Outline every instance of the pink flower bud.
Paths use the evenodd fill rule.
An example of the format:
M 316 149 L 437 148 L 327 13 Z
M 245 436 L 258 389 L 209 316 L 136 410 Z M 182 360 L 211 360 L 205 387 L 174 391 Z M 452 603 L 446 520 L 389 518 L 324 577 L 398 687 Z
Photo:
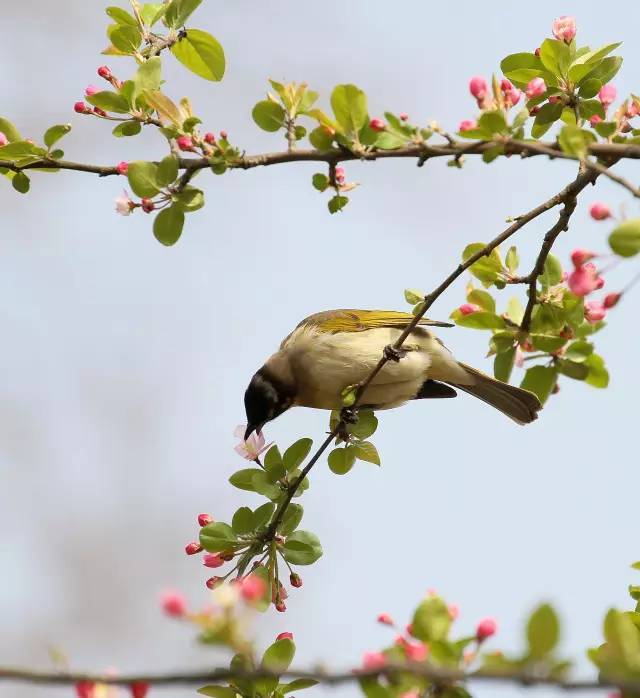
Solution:
M 605 296 L 603 302 L 603 306 L 608 309 L 615 307 L 619 301 L 622 295 L 622 292 L 611 292 Z
M 290 581 L 291 585 L 295 588 L 299 588 L 302 587 L 303 583 L 302 578 L 296 573 L 291 573 L 290 576 Z
M 2 147 L 8 144 L 9 142 L 7 136 L 2 132 L 0 132 L 0 147 Z
M 458 309 L 462 315 L 466 316 L 467 315 L 480 311 L 481 309 L 477 304 L 466 303 L 461 305 Z
M 99 88 L 94 85 L 88 85 L 85 89 L 85 95 L 88 97 L 93 95 L 101 91 Z
M 208 589 L 213 590 L 223 582 L 223 578 L 218 576 L 214 576 L 206 580 L 205 585 L 206 585 Z
M 91 110 L 86 104 L 86 103 L 82 101 L 79 101 L 74 104 L 74 110 L 76 113 L 83 114 L 89 113 Z
M 415 643 L 407 642 L 404 646 L 405 656 L 411 661 L 420 662 L 425 660 L 428 654 L 428 649 L 424 644 L 419 642 Z
M 593 116 L 589 118 L 589 121 L 592 126 L 594 126 L 599 123 L 603 121 L 602 117 L 596 114 L 593 115 Z
M 176 138 L 176 143 L 181 151 L 192 151 L 194 148 L 193 139 L 189 136 L 184 135 Z
M 276 636 L 276 641 L 282 640 L 285 639 L 293 640 L 293 633 L 289 632 L 282 632 Z
M 456 604 L 450 604 L 448 607 L 449 616 L 452 621 L 454 621 L 458 618 L 460 613 L 459 606 Z
M 96 115 L 101 117 L 105 117 L 107 116 L 107 112 L 102 109 L 98 107 L 94 107 L 92 111 Z
M 472 96 L 481 101 L 486 97 L 488 88 L 487 83 L 484 77 L 480 76 L 474 76 L 469 82 L 469 90 Z
M 554 20 L 552 27 L 552 31 L 555 38 L 560 41 L 564 41 L 566 43 L 570 43 L 574 38 L 576 34 L 576 22 L 574 17 L 570 16 L 560 16 Z
M 111 72 L 109 67 L 105 66 L 102 66 L 98 68 L 97 73 L 99 76 L 107 80 L 109 80 L 112 76 Z
M 203 563 L 205 567 L 212 568 L 218 568 L 224 565 L 225 561 L 221 558 L 219 554 L 206 553 L 203 557 Z
M 598 301 L 590 301 L 585 304 L 585 320 L 591 324 L 595 324 L 601 321 L 606 317 L 607 311 L 602 302 Z
M 640 110 L 636 102 L 633 99 L 628 106 L 625 114 L 627 118 L 632 118 L 636 116 L 640 113 Z
M 468 120 L 470 119 L 461 121 L 458 128 L 459 132 L 464 132 L 476 128 L 477 124 L 476 120 Z
M 216 139 L 215 135 L 211 132 L 207 132 L 204 136 L 204 140 L 207 144 L 212 145 L 216 144 Z
M 380 669 L 386 666 L 387 662 L 387 658 L 383 653 L 379 652 L 368 652 L 363 655 L 362 666 L 363 670 L 373 670 Z
M 545 93 L 546 89 L 546 84 L 544 80 L 540 77 L 533 78 L 527 85 L 526 92 L 527 99 L 529 99 L 540 96 Z
M 141 206 L 142 210 L 146 213 L 151 213 L 155 208 L 155 204 L 153 200 L 149 198 L 143 198 L 141 201 Z
M 504 78 L 501 80 L 500 87 L 501 89 L 505 94 L 513 89 L 513 85 L 508 79 Z
M 406 626 L 406 633 L 411 636 L 413 636 L 413 624 L 411 623 Z
M 80 681 L 75 684 L 75 691 L 78 698 L 93 698 L 95 694 L 95 690 L 96 686 L 93 682 L 85 681 Z
M 598 276 L 596 277 L 595 288 L 597 290 L 599 290 L 603 288 L 605 284 L 605 280 L 602 276 Z
M 261 578 L 254 574 L 250 574 L 240 580 L 240 590 L 242 598 L 246 601 L 250 602 L 254 602 L 261 599 L 265 595 L 266 589 L 266 584 Z
M 115 199 L 116 208 L 116 212 L 123 216 L 129 216 L 135 207 L 134 202 L 130 198 L 127 192 L 123 190 L 123 195 Z
M 280 601 L 275 604 L 275 610 L 282 613 L 286 611 L 286 606 L 284 602 Z
M 198 520 L 197 518 L 198 524 L 202 527 L 203 527 L 213 522 L 213 518 L 210 514 L 204 513 L 198 515 Z
M 612 216 L 611 210 L 607 204 L 600 202 L 595 202 L 590 206 L 589 211 L 590 214 L 593 219 L 599 221 L 604 220 Z
M 492 618 L 486 618 L 478 623 L 476 630 L 476 637 L 479 642 L 481 642 L 493 635 L 497 632 L 497 622 Z
M 573 264 L 576 269 L 580 267 L 590 260 L 597 256 L 595 253 L 585 249 L 578 248 L 574 250 L 571 254 L 571 259 Z
M 179 592 L 170 590 L 164 593 L 161 597 L 161 607 L 166 614 L 173 617 L 181 617 L 185 615 L 187 611 L 187 606 L 185 597 Z
M 228 139 L 228 134 L 226 130 L 222 130 L 221 132 L 220 130 L 220 138 L 226 140 Z
M 119 174 L 122 175 L 127 175 L 129 166 L 127 162 L 123 161 L 122 161 L 117 164 L 116 168 Z
M 584 265 L 574 270 L 568 277 L 568 286 L 573 293 L 578 296 L 585 296 L 594 291 L 598 286 L 598 278 L 597 271 L 589 265 Z
M 378 118 L 374 118 L 370 120 L 369 126 L 372 130 L 378 132 L 384 131 L 386 127 L 384 121 Z
M 505 100 L 509 105 L 514 106 L 520 101 L 522 94 L 520 90 L 514 88 L 505 94 Z
M 394 622 L 390 615 L 386 613 L 382 613 L 377 616 L 377 622 L 382 624 L 384 625 L 393 626 Z
M 551 104 L 555 104 L 560 102 L 560 96 L 558 95 L 551 95 L 550 97 L 549 95 L 548 102 Z
M 605 108 L 607 107 L 615 101 L 617 94 L 617 90 L 614 85 L 609 83 L 610 84 L 603 85 L 598 94 L 598 98 L 601 102 Z
M 401 112 L 399 115 L 400 120 L 404 122 L 408 121 L 409 119 L 409 115 L 405 112 Z
M 198 553 L 202 551 L 202 547 L 199 543 L 195 542 L 189 542 L 185 547 L 185 551 L 187 555 L 193 555 Z
M 534 54 L 536 57 L 540 57 L 540 47 L 539 47 L 535 49 Z
M 135 682 L 130 685 L 130 690 L 132 698 L 146 698 L 149 691 L 150 687 L 149 683 L 143 682 Z
M 534 116 L 540 111 L 540 107 L 539 105 L 535 105 L 529 110 L 529 114 L 530 116 Z

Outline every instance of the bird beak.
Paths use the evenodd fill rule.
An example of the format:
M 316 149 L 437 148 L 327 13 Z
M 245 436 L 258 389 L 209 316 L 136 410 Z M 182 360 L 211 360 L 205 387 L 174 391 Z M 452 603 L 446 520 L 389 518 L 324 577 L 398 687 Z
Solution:
M 245 432 L 244 439 L 246 442 L 253 432 L 257 432 L 258 434 L 261 432 L 262 424 L 258 425 L 256 425 L 248 424 Z

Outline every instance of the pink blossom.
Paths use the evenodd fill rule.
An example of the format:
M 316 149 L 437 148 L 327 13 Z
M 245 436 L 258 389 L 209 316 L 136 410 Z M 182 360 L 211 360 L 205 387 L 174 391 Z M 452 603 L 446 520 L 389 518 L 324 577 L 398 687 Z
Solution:
M 486 97 L 488 88 L 487 83 L 484 77 L 480 76 L 476 76 L 470 79 L 469 86 L 469 90 L 473 97 L 480 101 Z
M 243 439 L 246 429 L 246 425 L 239 425 L 234 432 L 234 435 L 242 439 L 241 443 L 235 446 L 235 451 L 241 456 L 247 460 L 254 461 L 265 451 L 271 446 L 271 443 L 265 445 L 265 438 L 262 432 L 253 432 L 246 441 Z
M 640 109 L 637 104 L 635 100 L 632 100 L 628 106 L 625 114 L 627 118 L 632 118 L 636 116 L 640 113 Z
M 386 127 L 384 121 L 378 118 L 374 118 L 370 120 L 369 126 L 372 130 L 378 132 L 384 131 Z
M 184 136 L 180 136 L 176 139 L 176 143 L 180 150 L 185 151 L 193 151 L 194 147 L 193 141 L 191 137 L 186 135 L 182 135 Z
M 458 618 L 460 614 L 460 610 L 458 605 L 456 604 L 450 604 L 448 607 L 449 616 L 452 621 L 454 621 Z
M 500 86 L 502 91 L 506 93 L 512 90 L 513 89 L 513 85 L 508 79 L 504 78 L 501 81 Z
M 202 551 L 202 547 L 199 543 L 195 542 L 189 542 L 185 547 L 185 551 L 187 555 L 192 555 L 197 554 Z
M 476 629 L 476 637 L 479 642 L 481 642 L 485 640 L 497 632 L 497 623 L 495 619 L 491 618 L 486 618 L 479 622 Z
M 393 626 L 394 622 L 390 615 L 386 613 L 382 613 L 377 616 L 377 622 L 382 624 L 384 625 Z
M 7 145 L 9 142 L 8 138 L 7 137 L 4 133 L 0 131 L 0 147 Z
M 609 83 L 610 84 L 603 85 L 598 94 L 598 98 L 601 102 L 605 108 L 607 107 L 615 101 L 617 94 L 617 90 L 613 84 Z
M 400 120 L 404 122 L 408 121 L 409 120 L 409 116 L 408 113 L 404 112 L 401 112 L 399 115 Z
M 224 565 L 225 561 L 217 554 L 208 553 L 203 556 L 203 563 L 205 567 L 212 568 L 218 568 Z
M 607 309 L 601 301 L 590 301 L 585 304 L 585 320 L 591 324 L 595 324 L 605 318 L 607 313 Z
M 589 121 L 592 126 L 594 126 L 599 123 L 603 121 L 602 117 L 596 114 L 595 114 L 589 118 Z
M 204 136 L 204 140 L 207 144 L 211 145 L 215 145 L 216 139 L 215 135 L 211 132 L 207 132 Z
M 102 66 L 98 68 L 97 72 L 99 76 L 105 79 L 109 80 L 112 76 L 111 72 L 109 67 L 105 66 Z
M 600 202 L 595 202 L 590 206 L 589 211 L 590 214 L 593 219 L 599 221 L 612 217 L 612 212 L 610 208 L 607 204 Z
M 96 685 L 92 682 L 86 681 L 80 681 L 75 684 L 75 691 L 78 698 L 94 698 L 95 694 Z
M 507 103 L 511 106 L 515 106 L 520 101 L 522 94 L 520 90 L 514 88 L 508 91 L 505 95 L 505 99 Z
M 466 303 L 461 305 L 458 309 L 463 316 L 465 316 L 474 313 L 478 312 L 482 309 L 478 305 L 469 303 Z
M 74 104 L 74 110 L 76 113 L 83 114 L 89 113 L 91 110 L 83 101 L 79 101 Z
M 419 642 L 415 643 L 409 642 L 404 643 L 404 649 L 406 657 L 411 661 L 420 662 L 425 660 L 428 654 L 428 649 L 426 645 Z
M 129 216 L 135 206 L 125 189 L 122 196 L 115 199 L 116 208 L 116 212 L 121 215 L 125 216 Z
M 150 688 L 150 684 L 146 682 L 135 682 L 130 685 L 131 698 L 146 698 Z
M 254 574 L 250 574 L 239 581 L 241 597 L 246 601 L 253 602 L 261 599 L 264 595 L 266 591 L 266 584 L 263 579 Z
M 474 120 L 469 119 L 461 121 L 458 128 L 459 132 L 464 132 L 473 129 L 477 128 L 477 122 Z
M 218 576 L 214 576 L 206 580 L 205 585 L 206 585 L 208 589 L 213 590 L 220 585 L 221 582 L 223 582 L 223 578 Z
M 544 80 L 540 77 L 533 78 L 527 85 L 526 92 L 527 99 L 531 99 L 537 97 L 545 93 L 546 89 L 546 84 Z
M 202 527 L 214 522 L 213 518 L 210 514 L 204 513 L 200 513 L 197 518 L 198 524 Z
M 552 32 L 555 38 L 560 41 L 564 41 L 566 43 L 570 43 L 576 35 L 576 19 L 572 16 L 560 16 L 554 20 L 552 27 Z
M 93 95 L 101 91 L 99 88 L 94 85 L 88 85 L 85 89 L 85 95 L 88 97 Z
M 597 271 L 593 266 L 587 264 L 576 269 L 568 276 L 568 286 L 573 293 L 578 296 L 585 296 L 597 289 L 599 284 Z
M 605 296 L 603 302 L 603 306 L 608 309 L 615 307 L 619 301 L 622 296 L 622 292 L 611 292 Z
M 576 269 L 580 267 L 590 260 L 597 256 L 594 252 L 582 248 L 578 248 L 573 250 L 571 254 L 571 259 L 573 264 Z
M 373 670 L 380 669 L 386 666 L 387 662 L 387 658 L 383 653 L 379 652 L 367 652 L 363 655 L 362 666 L 363 670 Z
M 228 134 L 226 130 L 222 130 L 221 129 L 220 134 L 221 139 L 227 140 L 228 138 Z
M 129 166 L 127 162 L 123 161 L 120 161 L 116 166 L 117 172 L 121 175 L 127 175 Z
M 185 615 L 187 611 L 187 603 L 185 597 L 179 592 L 172 590 L 168 590 L 162 594 L 160 602 L 163 610 L 167 615 L 174 617 L 181 617 Z
M 276 636 L 276 641 L 282 640 L 285 639 L 293 640 L 293 633 L 289 632 L 282 632 Z

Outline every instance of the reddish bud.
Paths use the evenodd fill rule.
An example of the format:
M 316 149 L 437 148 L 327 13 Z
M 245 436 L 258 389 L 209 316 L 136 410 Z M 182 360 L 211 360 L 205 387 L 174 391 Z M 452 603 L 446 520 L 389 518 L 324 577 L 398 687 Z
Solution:
M 553 21 L 552 30 L 553 35 L 557 40 L 562 41 L 568 44 L 573 40 L 576 34 L 576 19 L 572 16 L 560 16 Z
M 202 513 L 203 514 L 199 514 L 197 519 L 198 523 L 201 527 L 203 527 L 213 522 L 213 518 L 210 514 Z
M 97 73 L 99 76 L 107 80 L 111 79 L 112 75 L 111 71 L 110 71 L 109 67 L 105 66 L 102 66 L 98 68 Z
M 478 305 L 469 303 L 461 305 L 458 309 L 462 315 L 466 316 L 467 315 L 480 311 L 482 309 Z
M 590 125 L 594 126 L 597 124 L 603 122 L 603 118 L 596 114 L 589 118 Z
M 107 112 L 102 109 L 98 107 L 94 107 L 92 111 L 96 115 L 101 117 L 105 117 L 107 116 Z
M 212 568 L 218 568 L 224 565 L 225 562 L 219 554 L 206 553 L 203 557 L 203 563 L 205 567 Z
M 195 542 L 189 542 L 185 547 L 185 551 L 187 555 L 193 555 L 198 553 L 202 551 L 202 547 L 199 543 Z
M 526 93 L 528 99 L 540 96 L 545 93 L 546 89 L 547 89 L 545 81 L 540 77 L 535 77 L 527 84 Z
M 513 85 L 508 79 L 504 78 L 503 78 L 500 83 L 500 87 L 502 91 L 506 93 L 513 89 Z
M 189 136 L 184 135 L 176 138 L 176 143 L 181 151 L 192 151 L 194 148 L 193 139 Z
M 598 301 L 591 301 L 585 304 L 585 320 L 592 325 L 603 320 L 606 316 L 607 312 L 607 308 L 605 308 L 603 303 Z
M 206 580 L 205 585 L 206 585 L 208 589 L 212 590 L 216 588 L 223 580 L 224 579 L 218 576 L 214 576 Z
M 410 661 L 419 662 L 423 661 L 427 658 L 428 650 L 426 646 L 422 643 L 413 643 L 407 642 L 404 646 L 405 655 Z
M 0 132 L 0 147 L 2 147 L 8 144 L 10 142 L 9 141 L 6 135 L 2 132 Z
M 275 607 L 278 612 L 285 612 L 286 610 L 286 606 L 284 602 L 282 601 L 280 601 L 275 604 Z
M 153 200 L 149 198 L 143 198 L 141 201 L 141 206 L 142 210 L 146 213 L 151 213 L 155 208 L 155 204 Z M 199 550 L 196 552 L 199 552 L 202 548 L 198 546 Z M 189 552 L 187 551 L 189 555 Z
M 622 295 L 622 292 L 611 292 L 605 296 L 603 302 L 603 306 L 608 309 L 615 307 L 619 301 Z
M 597 96 L 605 108 L 607 107 L 615 101 L 617 94 L 617 90 L 613 84 L 607 84 L 602 86 Z
M 548 102 L 551 104 L 555 104 L 560 102 L 560 96 L 558 95 L 551 95 L 550 97 L 549 95 Z
M 399 115 L 400 120 L 404 122 L 408 121 L 409 119 L 409 115 L 405 112 L 401 112 Z
M 298 588 L 302 587 L 303 583 L 302 578 L 296 573 L 291 573 L 290 578 L 290 583 L 294 588 Z
M 587 295 L 598 288 L 599 284 L 599 278 L 593 265 L 586 264 L 574 270 L 569 276 L 567 281 L 570 289 L 574 294 L 581 297 Z
M 257 601 L 263 597 L 266 591 L 266 584 L 261 578 L 254 574 L 250 574 L 240 580 L 240 590 L 242 598 L 246 601 L 251 602 Z
M 85 89 L 85 95 L 89 97 L 101 91 L 99 88 L 93 85 L 88 85 Z
M 536 57 L 540 57 L 540 47 L 539 47 L 534 50 L 534 53 Z
M 600 202 L 595 202 L 589 207 L 589 212 L 592 218 L 599 221 L 612 217 L 612 213 L 611 210 L 607 204 Z
M 166 591 L 161 597 L 161 607 L 167 615 L 174 617 L 181 617 L 185 615 L 187 611 L 187 606 L 185 597 L 181 593 L 174 591 Z
M 116 168 L 119 174 L 122 175 L 127 175 L 129 166 L 127 162 L 123 161 L 117 164 Z
M 487 83 L 484 77 L 480 76 L 474 76 L 469 82 L 469 90 L 471 94 L 475 98 L 480 101 L 486 97 L 488 88 Z
M 130 690 L 132 698 L 146 698 L 149 691 L 150 687 L 149 683 L 143 682 L 135 682 L 130 685 Z
M 478 642 L 482 642 L 493 635 L 497 632 L 497 622 L 492 618 L 488 618 L 479 622 L 476 629 L 476 637 Z
M 384 131 L 386 127 L 384 121 L 378 118 L 374 118 L 370 120 L 369 126 L 372 130 L 378 132 Z
M 220 133 L 220 138 L 226 140 L 228 139 L 228 134 L 226 130 L 222 130 Z
M 636 116 L 640 113 L 640 109 L 637 103 L 633 99 L 629 104 L 626 111 L 625 116 L 628 118 L 632 118 Z
M 573 264 L 575 268 L 579 268 L 587 262 L 597 256 L 595 253 L 585 249 L 578 248 L 574 250 L 571 254 L 571 259 Z
M 86 103 L 82 101 L 79 101 L 74 104 L 74 110 L 76 113 L 83 114 L 89 113 L 91 110 L 86 104 Z
M 531 116 L 535 116 L 540 110 L 540 105 L 534 105 L 529 111 L 529 115 Z
M 216 139 L 215 135 L 211 132 L 207 132 L 204 136 L 204 140 L 207 144 L 212 145 L 216 144 Z
M 514 88 L 505 94 L 505 99 L 508 105 L 515 106 L 520 101 L 522 94 L 520 90 Z
M 362 666 L 363 670 L 371 670 L 380 669 L 386 666 L 387 662 L 387 658 L 383 653 L 379 652 L 368 652 L 363 655 Z
M 293 633 L 289 632 L 282 632 L 276 636 L 276 641 L 282 640 L 285 639 L 293 640 Z
M 596 277 L 595 288 L 597 290 L 599 290 L 603 288 L 605 284 L 605 280 L 602 276 L 598 276 Z
M 385 625 L 392 626 L 394 625 L 394 622 L 390 615 L 386 613 L 382 613 L 377 616 L 377 622 Z
M 80 681 L 75 684 L 75 691 L 78 698 L 93 698 L 95 691 L 95 685 L 93 682 L 85 681 Z
M 459 132 L 464 132 L 476 128 L 478 122 L 469 119 L 461 121 L 458 128 Z

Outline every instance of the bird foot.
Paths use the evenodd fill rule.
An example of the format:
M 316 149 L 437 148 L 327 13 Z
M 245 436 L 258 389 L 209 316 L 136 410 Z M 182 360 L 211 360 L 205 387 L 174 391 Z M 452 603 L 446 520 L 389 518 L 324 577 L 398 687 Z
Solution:
M 343 407 L 340 412 L 340 417 L 341 421 L 347 424 L 353 424 L 357 423 L 358 419 L 358 413 L 357 409 L 349 407 Z
M 383 351 L 383 354 L 386 359 L 390 361 L 398 362 L 407 355 L 407 350 L 403 348 L 397 348 L 392 345 L 386 345 Z

